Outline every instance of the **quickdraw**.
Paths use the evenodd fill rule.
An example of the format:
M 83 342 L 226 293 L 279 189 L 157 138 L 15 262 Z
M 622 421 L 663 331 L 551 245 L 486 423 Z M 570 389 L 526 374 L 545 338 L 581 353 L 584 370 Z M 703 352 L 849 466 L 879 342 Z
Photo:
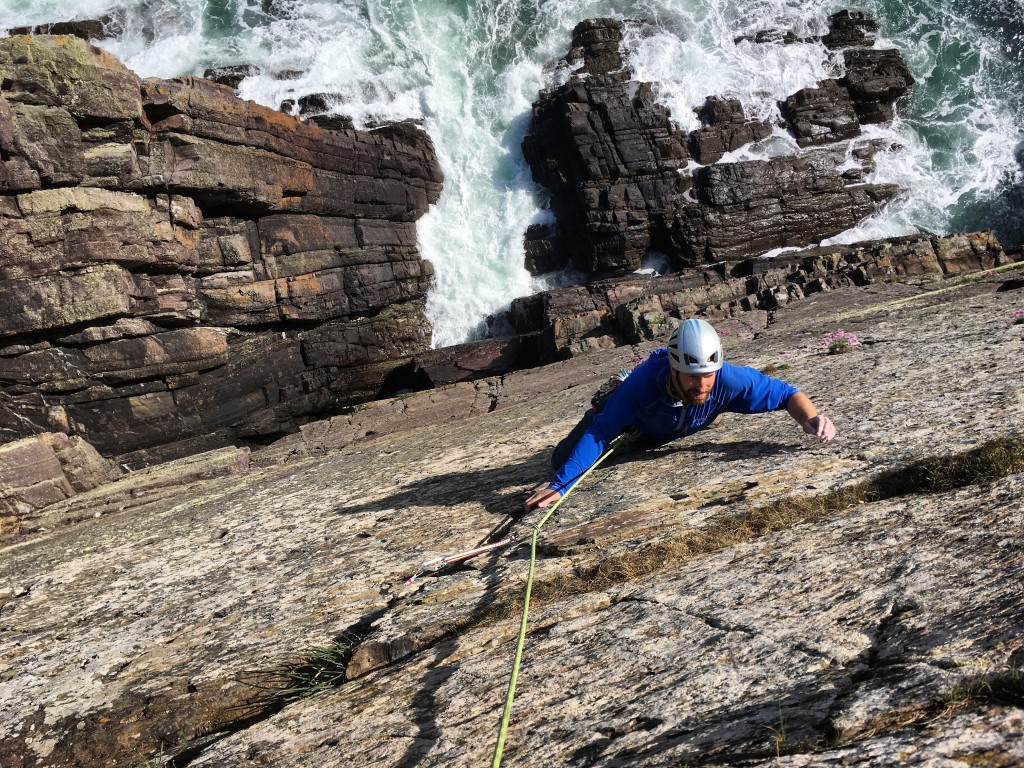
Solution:
M 426 574 L 438 572 L 446 567 L 463 561 L 492 550 L 507 546 L 518 540 L 518 534 L 514 532 L 502 540 L 486 544 L 452 555 L 436 558 L 422 563 L 418 571 L 406 580 L 406 584 L 411 584 L 416 579 Z

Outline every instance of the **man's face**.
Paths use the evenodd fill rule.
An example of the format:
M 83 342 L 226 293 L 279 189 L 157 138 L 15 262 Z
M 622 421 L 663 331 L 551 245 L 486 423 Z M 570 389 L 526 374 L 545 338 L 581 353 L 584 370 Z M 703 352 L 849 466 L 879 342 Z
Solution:
M 687 374 L 672 369 L 670 373 L 675 391 L 681 395 L 681 400 L 692 405 L 701 405 L 708 399 L 716 377 L 716 372 L 705 374 Z

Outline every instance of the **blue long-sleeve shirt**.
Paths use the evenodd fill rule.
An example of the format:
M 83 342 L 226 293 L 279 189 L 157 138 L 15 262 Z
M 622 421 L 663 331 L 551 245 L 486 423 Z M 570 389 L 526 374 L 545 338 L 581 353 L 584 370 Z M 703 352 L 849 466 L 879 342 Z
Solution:
M 611 441 L 627 427 L 631 426 L 642 434 L 667 441 L 692 434 L 709 426 L 721 412 L 758 413 L 785 408 L 790 398 L 798 390 L 787 383 L 770 377 L 750 367 L 732 365 L 726 361 L 718 372 L 708 399 L 702 405 L 687 405 L 668 393 L 668 381 L 670 366 L 666 349 L 657 349 L 645 361 L 632 371 L 613 393 L 590 427 L 584 432 L 567 460 L 557 472 L 548 487 L 562 493 L 605 452 Z

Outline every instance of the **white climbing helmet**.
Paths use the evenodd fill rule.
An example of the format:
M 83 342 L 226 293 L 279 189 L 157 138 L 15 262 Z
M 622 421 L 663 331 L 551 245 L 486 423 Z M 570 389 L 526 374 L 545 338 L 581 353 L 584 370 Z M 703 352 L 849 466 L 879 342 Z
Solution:
M 724 358 L 720 338 L 710 323 L 701 319 L 688 319 L 679 325 L 673 333 L 667 345 L 671 368 L 682 373 L 701 375 L 718 371 L 722 366 Z

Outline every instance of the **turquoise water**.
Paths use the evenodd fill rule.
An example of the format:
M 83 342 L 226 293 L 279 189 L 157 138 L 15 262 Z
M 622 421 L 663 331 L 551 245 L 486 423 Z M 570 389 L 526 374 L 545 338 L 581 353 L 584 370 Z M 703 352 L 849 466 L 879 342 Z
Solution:
M 113 14 L 123 21 L 118 38 L 100 43 L 142 76 L 201 74 L 208 67 L 255 63 L 262 71 L 240 84 L 241 96 L 273 107 L 310 93 L 329 93 L 333 112 L 351 116 L 359 127 L 410 117 L 419 121 L 435 143 L 446 179 L 443 197 L 418 225 L 423 255 L 434 262 L 438 280 L 427 301 L 437 347 L 480 336 L 485 316 L 548 284 L 530 277 L 523 267 L 522 235 L 529 224 L 546 220 L 545 193 L 532 182 L 519 150 L 538 91 L 567 77 L 550 64 L 567 51 L 573 26 L 582 19 L 599 16 L 655 20 L 664 31 L 652 36 L 630 33 L 624 46 L 635 77 L 660 83 L 660 97 L 682 129 L 696 126 L 693 110 L 710 93 L 736 96 L 752 116 L 773 117 L 778 99 L 838 72 L 821 45 L 760 46 L 733 42 L 741 35 L 779 26 L 805 34 L 821 33 L 830 14 L 842 8 L 868 11 L 882 23 L 880 46 L 900 48 L 919 84 L 897 123 L 867 133 L 899 147 L 879 157 L 874 180 L 898 182 L 909 191 L 877 216 L 832 241 L 910 233 L 994 229 L 1009 247 L 1024 240 L 1021 142 L 1024 137 L 1024 0 L 803 2 L 788 0 L 635 0 L 631 2 L 568 0 L 483 0 L 479 2 L 413 0 L 0 0 L 0 28 Z M 784 135 L 758 149 L 762 153 L 797 151 Z

